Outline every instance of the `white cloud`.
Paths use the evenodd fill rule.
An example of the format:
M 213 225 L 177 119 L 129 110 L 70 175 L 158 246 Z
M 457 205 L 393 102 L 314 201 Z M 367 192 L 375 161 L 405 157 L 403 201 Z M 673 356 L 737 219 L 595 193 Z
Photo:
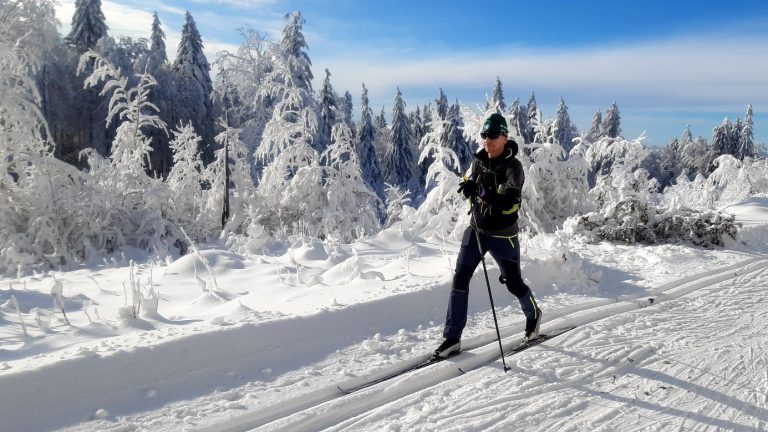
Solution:
M 338 88 L 358 88 L 364 81 L 373 95 L 383 92 L 388 96 L 393 95 L 395 86 L 442 88 L 491 89 L 497 75 L 506 87 L 553 92 L 589 100 L 594 94 L 639 102 L 646 100 L 655 104 L 682 105 L 721 104 L 727 101 L 768 102 L 768 41 L 763 37 L 745 37 L 682 38 L 631 45 L 563 51 L 534 51 L 511 47 L 505 50 L 496 48 L 491 52 L 458 53 L 417 59 L 403 58 L 396 54 L 381 55 L 370 49 L 363 52 L 315 60 L 315 64 L 329 65 L 333 75 L 334 86 Z

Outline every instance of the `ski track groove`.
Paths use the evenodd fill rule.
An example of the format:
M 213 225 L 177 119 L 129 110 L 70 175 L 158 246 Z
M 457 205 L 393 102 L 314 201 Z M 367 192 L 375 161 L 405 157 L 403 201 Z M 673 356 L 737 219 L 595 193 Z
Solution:
M 757 257 L 724 268 L 716 269 L 667 283 L 642 295 L 630 296 L 611 299 L 593 301 L 558 309 L 557 314 L 548 321 L 564 320 L 568 323 L 568 316 L 580 313 L 592 312 L 599 315 L 600 309 L 627 303 L 632 307 L 625 308 L 618 307 L 616 311 L 603 316 L 593 317 L 580 324 L 587 324 L 611 317 L 620 317 L 623 313 L 637 310 L 644 307 L 642 298 L 656 297 L 655 305 L 693 293 L 699 298 L 708 296 L 711 292 L 725 288 L 727 293 L 733 293 L 738 287 L 738 282 L 743 278 L 754 273 L 762 275 L 767 272 L 765 259 Z M 358 398 L 346 398 L 338 394 L 328 396 L 326 400 L 310 404 L 293 412 L 283 413 L 279 416 L 261 424 L 247 421 L 247 417 L 254 418 L 254 412 L 243 416 L 210 426 L 202 430 L 208 431 L 219 430 L 233 431 L 258 429 L 263 430 L 310 430 L 298 425 L 306 424 L 301 420 L 314 415 L 312 424 L 326 430 L 354 430 L 349 428 L 358 425 L 366 420 L 376 419 L 378 413 L 385 411 L 385 407 L 395 402 L 421 398 L 418 393 L 427 388 L 435 388 L 444 383 L 444 381 L 421 388 L 417 388 L 410 392 L 390 400 L 384 400 L 380 405 L 360 414 L 354 407 L 355 403 L 360 403 Z M 616 374 L 629 367 L 637 368 L 638 364 L 633 362 L 622 365 L 620 359 L 593 376 L 579 377 L 561 384 L 546 386 L 541 390 L 544 394 L 577 387 L 577 391 L 585 391 L 589 393 L 596 393 L 599 397 L 599 392 L 589 389 L 588 385 L 613 376 L 615 381 Z M 601 348 L 607 349 L 606 358 L 620 357 L 622 352 L 613 345 L 616 339 L 626 339 L 631 333 L 624 335 L 619 332 L 600 345 L 599 339 L 592 339 L 597 341 L 596 345 L 587 345 L 590 349 Z M 458 415 L 475 415 L 490 414 L 486 412 L 479 413 L 476 408 L 469 411 L 455 411 L 447 417 L 430 417 L 431 421 L 446 422 L 451 418 Z M 489 338 L 482 335 L 475 338 L 470 350 L 480 345 L 495 342 L 495 338 Z M 567 342 L 578 343 L 586 339 L 589 344 L 589 335 L 585 335 L 579 340 L 580 331 L 572 335 L 566 335 Z M 709 378 L 708 384 L 715 379 L 711 372 L 695 367 L 700 372 L 696 380 Z M 621 418 L 623 403 L 618 401 L 619 405 L 611 408 L 606 414 L 615 413 L 614 418 Z M 505 416 L 502 420 L 484 423 L 484 429 L 491 430 L 508 420 Z M 485 409 L 490 410 L 500 404 L 523 399 L 519 397 L 513 397 L 505 400 L 497 400 Z M 640 349 L 631 352 L 630 355 L 641 355 L 645 360 L 650 354 L 650 350 Z M 687 397 L 690 392 L 676 389 L 674 400 Z M 684 418 L 677 430 L 691 430 L 684 426 L 686 415 L 678 413 L 673 418 L 680 417 Z M 727 295 L 717 299 L 721 305 L 733 296 Z M 718 404 L 722 413 L 729 409 L 726 404 Z M 505 328 L 502 337 L 508 337 L 512 328 Z M 339 399 L 345 399 L 346 406 L 339 408 L 332 405 L 341 405 Z M 573 413 L 574 409 L 566 405 L 562 410 Z M 578 362 L 574 361 L 573 366 L 574 373 L 578 371 Z M 700 411 L 705 411 L 708 402 L 704 401 Z M 344 412 L 334 416 L 333 408 Z M 737 385 L 730 382 L 729 392 Z M 650 327 L 656 324 L 649 321 L 644 324 Z M 734 421 L 741 414 L 735 410 Z M 765 386 L 768 387 L 768 373 L 766 373 Z M 691 384 L 693 386 L 706 388 L 706 385 Z M 722 419 L 709 417 L 716 423 Z M 241 423 L 233 426 L 232 420 L 236 423 L 239 418 Z M 568 430 L 575 425 L 569 424 L 564 430 Z M 549 347 L 539 346 L 537 350 L 546 349 Z M 738 368 L 734 366 L 730 371 L 735 372 Z M 691 323 L 695 323 L 695 319 L 687 319 Z M 395 379 L 395 386 L 400 380 Z M 497 385 L 504 385 L 500 380 Z M 302 399 L 305 394 L 295 399 Z M 371 388 L 379 388 L 380 384 Z M 348 396 L 356 396 L 356 392 Z M 476 371 L 466 371 L 471 374 Z M 229 428 L 223 427 L 228 423 Z M 757 394 L 757 390 L 750 392 Z M 573 422 L 573 415 L 569 421 Z M 272 407 L 267 407 L 265 411 Z

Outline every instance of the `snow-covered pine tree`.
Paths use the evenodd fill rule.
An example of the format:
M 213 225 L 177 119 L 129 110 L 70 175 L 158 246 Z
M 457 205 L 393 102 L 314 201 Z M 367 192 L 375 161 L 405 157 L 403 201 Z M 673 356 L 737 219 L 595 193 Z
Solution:
M 621 136 L 620 117 L 620 113 L 616 102 L 614 101 L 607 111 L 605 116 L 602 121 L 600 129 L 600 136 L 603 137 L 616 138 Z
M 444 134 L 441 138 L 442 143 L 447 148 L 451 149 L 458 158 L 459 162 L 456 173 L 461 175 L 468 169 L 471 162 L 474 158 L 474 154 L 470 145 L 464 137 L 462 128 L 464 126 L 459 103 L 457 101 L 453 104 L 449 108 L 445 122 L 446 126 L 444 130 Z
M 506 113 L 506 105 L 504 99 L 502 84 L 499 77 L 497 76 L 494 88 L 490 99 L 486 103 L 486 111 L 492 108 L 497 108 L 498 112 L 502 114 Z
M 363 83 L 362 89 L 361 102 L 361 112 L 360 123 L 357 129 L 358 133 L 356 139 L 357 151 L 363 179 L 371 190 L 375 191 L 380 198 L 384 198 L 383 178 L 375 146 L 377 135 L 373 122 L 373 115 L 369 105 L 368 90 Z
M 319 154 L 311 147 L 317 132 L 317 109 L 312 93 L 310 63 L 308 55 L 302 50 L 307 47 L 301 30 L 304 22 L 300 12 L 286 15 L 287 24 L 283 31 L 282 40 L 272 50 L 272 68 L 259 91 L 260 97 L 275 100 L 275 106 L 271 118 L 264 128 L 263 138 L 256 152 L 256 158 L 266 166 L 257 190 L 264 198 L 264 208 L 267 212 L 259 222 L 271 231 L 279 229 L 298 230 L 311 235 L 318 235 L 324 202 L 323 181 L 323 172 L 319 164 Z
M 157 12 L 154 12 L 151 32 L 148 64 L 147 65 L 148 71 L 153 72 L 163 65 L 167 63 L 168 59 L 167 56 L 165 40 L 165 34 L 162 28 Z
M 589 130 L 584 137 L 585 140 L 590 143 L 594 143 L 601 138 L 602 113 L 598 109 L 593 117 L 593 119 Z
M 107 35 L 108 27 L 106 24 L 106 19 L 101 8 L 101 0 L 76 0 L 75 5 L 75 11 L 72 19 L 71 30 L 69 34 L 66 38 L 67 43 L 75 47 L 80 54 L 96 46 L 97 41 Z
M 201 184 L 204 167 L 200 155 L 199 146 L 202 139 L 195 131 L 190 122 L 186 124 L 179 124 L 172 133 L 174 137 L 169 144 L 173 152 L 173 165 L 165 181 L 172 193 L 171 209 L 170 216 L 176 223 L 180 224 L 193 239 L 198 240 L 205 239 L 208 230 L 200 226 L 200 216 L 203 212 L 205 204 Z
M 345 91 L 344 96 L 340 97 L 338 103 L 339 109 L 339 113 L 341 113 L 340 121 L 344 122 L 350 129 L 354 135 L 356 131 L 353 120 L 353 105 L 352 96 L 349 91 Z
M 431 160 L 424 182 L 427 193 L 424 200 L 413 215 L 412 220 L 424 223 L 433 230 L 444 236 L 451 234 L 457 227 L 457 225 L 466 226 L 462 224 L 457 224 L 461 217 L 466 215 L 466 202 L 463 196 L 457 191 L 461 176 L 456 174 L 461 170 L 459 159 L 452 149 L 442 144 L 440 135 L 444 135 L 443 131 L 449 122 L 438 122 L 436 129 L 424 136 L 421 146 L 422 150 L 419 159 L 419 166 Z
M 338 97 L 335 92 L 330 82 L 331 72 L 326 68 L 325 71 L 326 75 L 320 92 L 318 104 L 318 130 L 316 139 L 313 143 L 313 147 L 320 153 L 324 152 L 331 140 L 332 129 L 335 124 L 340 113 L 337 104 Z
M 737 157 L 741 160 L 743 160 L 748 157 L 754 157 L 756 152 L 755 149 L 753 129 L 753 115 L 752 106 L 750 103 L 747 108 L 743 125 L 739 136 Z
M 539 122 L 540 116 L 534 92 L 532 92 L 527 104 L 525 112 L 527 115 L 527 129 L 525 135 L 523 136 L 526 144 L 533 143 L 536 138 L 536 132 Z
M 732 132 L 733 127 L 728 117 L 725 117 L 721 125 L 713 128 L 712 143 L 709 159 L 710 159 L 710 171 L 716 169 L 711 163 L 720 156 L 725 154 L 729 154 L 734 146 L 732 142 L 733 135 Z
M 568 108 L 562 97 L 557 109 L 556 116 L 552 124 L 552 132 L 556 143 L 564 148 L 564 155 L 567 155 L 574 146 L 573 140 L 578 134 L 578 130 L 571 122 L 568 112 Z
M 398 87 L 392 114 L 392 123 L 383 164 L 384 181 L 392 185 L 401 187 L 415 193 L 419 190 L 418 179 L 416 172 L 416 160 L 412 150 L 414 146 L 413 139 L 413 132 L 410 127 L 405 109 L 406 104 Z
M 381 167 L 385 163 L 384 159 L 387 149 L 387 144 L 389 137 L 389 130 L 386 118 L 385 109 L 383 105 L 380 113 L 375 117 L 373 122 L 376 138 L 374 143 L 375 151 L 379 158 L 380 165 Z
M 425 126 L 421 114 L 421 108 L 417 105 L 415 110 L 411 111 L 409 114 L 409 119 L 414 135 L 415 140 L 420 143 L 422 139 L 426 133 Z
M 692 134 L 690 125 L 688 125 L 684 131 L 680 142 L 678 159 L 681 173 L 686 175 L 690 180 L 698 173 L 703 173 L 707 172 L 707 155 L 708 153 L 706 141 L 700 137 L 694 140 Z
M 350 242 L 363 236 L 373 234 L 380 229 L 380 215 L 383 211 L 383 204 L 374 191 L 368 187 L 362 176 L 360 163 L 355 149 L 353 136 L 349 127 L 343 122 L 333 126 L 331 142 L 321 159 L 328 161 L 326 168 L 326 189 L 327 205 L 323 211 L 324 215 L 322 219 L 323 233 L 326 238 L 338 239 L 344 242 Z
M 446 95 L 444 93 L 442 88 L 439 88 L 439 97 L 435 100 L 436 104 L 436 114 L 438 120 L 445 120 L 447 116 L 448 112 L 449 106 Z
M 510 110 L 510 117 L 509 130 L 514 131 L 519 136 L 524 138 L 526 135 L 528 130 L 527 121 L 528 121 L 527 114 L 524 107 L 520 103 L 518 98 L 516 97 Z M 526 142 L 521 142 L 521 147 Z
M 211 96 L 213 89 L 210 73 L 210 66 L 204 53 L 202 39 L 192 15 L 186 11 L 185 20 L 177 53 L 173 66 L 173 70 L 177 80 L 177 92 L 174 107 L 173 124 L 186 123 L 191 121 L 194 128 L 202 137 L 201 146 L 201 153 L 204 164 L 208 164 L 213 160 L 214 146 L 214 128 Z
M 434 120 L 433 109 L 431 104 L 425 104 L 422 111 L 422 123 L 424 126 L 424 134 L 430 132 L 430 125 Z

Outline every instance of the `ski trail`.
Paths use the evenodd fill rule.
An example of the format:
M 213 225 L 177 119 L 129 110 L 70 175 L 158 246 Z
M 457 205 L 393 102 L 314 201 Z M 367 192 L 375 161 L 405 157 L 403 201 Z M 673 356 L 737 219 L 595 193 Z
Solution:
M 243 431 L 261 427 L 271 430 L 309 431 L 330 428 L 392 402 L 461 375 L 493 360 L 499 353 L 492 343 L 495 335 L 482 335 L 469 341 L 468 351 L 454 361 L 447 361 L 405 377 L 392 380 L 344 397 L 344 388 L 354 388 L 364 381 L 391 371 L 380 371 L 331 387 L 323 389 L 253 412 L 205 428 L 200 431 Z M 759 256 L 725 268 L 716 269 L 665 284 L 652 291 L 652 296 L 626 296 L 613 299 L 595 301 L 559 309 L 547 315 L 542 331 L 563 326 L 580 326 L 683 296 L 704 288 L 762 270 L 768 265 L 768 261 Z M 507 326 L 502 332 L 502 338 L 509 338 L 515 330 L 513 326 Z

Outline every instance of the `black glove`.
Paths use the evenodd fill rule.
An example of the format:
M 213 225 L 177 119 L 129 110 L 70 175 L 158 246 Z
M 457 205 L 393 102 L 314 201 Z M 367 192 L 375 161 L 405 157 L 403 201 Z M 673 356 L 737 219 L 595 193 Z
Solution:
M 483 195 L 484 190 L 483 186 L 471 179 L 470 179 L 460 182 L 458 192 L 462 193 L 467 199 Z

